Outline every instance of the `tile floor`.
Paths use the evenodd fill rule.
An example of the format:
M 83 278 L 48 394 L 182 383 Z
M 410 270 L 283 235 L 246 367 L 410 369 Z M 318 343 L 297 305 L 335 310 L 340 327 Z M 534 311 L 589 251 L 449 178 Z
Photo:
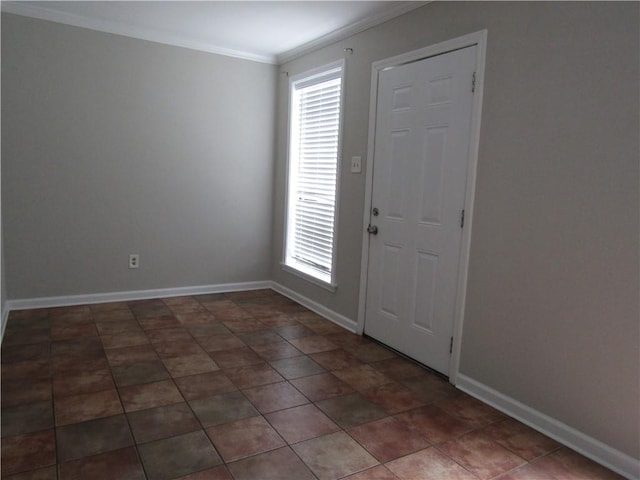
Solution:
M 196 296 L 11 312 L 2 348 L 2 440 L 1 455 L 2 479 L 23 480 L 75 479 L 108 480 L 160 479 L 208 480 L 319 479 L 383 480 L 456 479 L 611 479 L 620 477 L 461 392 L 442 379 L 373 342 L 346 331 L 272 291 L 261 291 Z

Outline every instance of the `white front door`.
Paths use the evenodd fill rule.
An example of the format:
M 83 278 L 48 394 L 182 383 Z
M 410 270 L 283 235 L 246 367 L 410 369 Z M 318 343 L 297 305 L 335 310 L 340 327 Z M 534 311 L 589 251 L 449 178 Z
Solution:
M 378 228 L 378 233 L 370 235 L 364 332 L 368 335 L 444 374 L 449 375 L 450 348 L 453 331 L 462 237 L 462 212 L 464 208 L 470 142 L 472 103 L 472 83 L 476 60 L 476 45 L 380 71 L 378 81 L 370 224 Z

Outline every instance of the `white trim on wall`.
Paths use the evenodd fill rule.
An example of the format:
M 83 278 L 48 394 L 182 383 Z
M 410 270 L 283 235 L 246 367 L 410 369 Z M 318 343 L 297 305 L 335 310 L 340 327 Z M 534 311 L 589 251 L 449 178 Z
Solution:
M 272 281 L 256 281 L 250 282 L 171 288 L 102 293 L 38 298 L 9 300 L 7 304 L 7 310 L 19 310 L 100 303 L 139 300 L 180 296 L 246 291 L 271 288 Z
M 363 225 L 370 224 L 370 216 L 373 186 L 373 171 L 378 81 L 379 72 L 383 69 L 424 59 L 429 57 L 474 45 L 477 45 L 475 93 L 473 97 L 470 140 L 468 158 L 467 182 L 465 197 L 465 226 L 462 233 L 462 241 L 454 318 L 452 353 L 448 375 L 451 383 L 455 385 L 459 367 L 468 271 L 477 166 L 484 79 L 486 50 L 488 30 L 482 30 L 420 49 L 375 62 L 372 66 L 369 123 L 368 151 L 365 187 L 366 189 Z M 365 323 L 369 249 L 369 235 L 364 229 L 362 240 L 362 248 L 359 303 L 356 330 L 359 334 L 363 333 Z
M 456 387 L 465 392 L 563 444 L 602 465 L 629 479 L 640 479 L 640 461 L 605 444 L 567 425 L 485 385 L 461 373 L 458 373 Z
M 295 301 L 328 320 L 354 333 L 356 332 L 356 322 L 294 291 L 276 282 L 271 282 L 271 288 L 275 291 Z

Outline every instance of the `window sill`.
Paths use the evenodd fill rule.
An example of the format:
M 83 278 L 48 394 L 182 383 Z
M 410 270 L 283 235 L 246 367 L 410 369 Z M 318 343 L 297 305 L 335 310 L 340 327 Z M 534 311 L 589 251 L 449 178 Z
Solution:
M 293 266 L 280 262 L 282 270 L 294 275 L 318 286 L 333 293 L 337 290 L 337 284 L 331 283 L 326 282 L 311 275 Z

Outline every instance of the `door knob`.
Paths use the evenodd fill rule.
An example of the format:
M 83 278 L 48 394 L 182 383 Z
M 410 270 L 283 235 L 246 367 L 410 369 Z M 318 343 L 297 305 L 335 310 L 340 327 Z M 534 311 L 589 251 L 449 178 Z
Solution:
M 369 225 L 367 228 L 367 232 L 370 234 L 377 235 L 378 231 L 378 227 L 374 225 Z

